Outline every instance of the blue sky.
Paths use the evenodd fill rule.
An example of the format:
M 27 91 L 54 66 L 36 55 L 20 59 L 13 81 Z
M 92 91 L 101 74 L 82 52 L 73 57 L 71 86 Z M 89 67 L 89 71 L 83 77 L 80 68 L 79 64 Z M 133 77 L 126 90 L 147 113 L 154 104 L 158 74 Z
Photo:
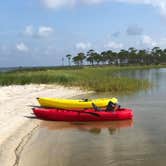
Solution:
M 0 29 L 0 67 L 21 66 L 33 66 L 62 65 L 62 57 L 69 53 L 74 56 L 79 52 L 86 52 L 90 49 L 95 49 L 96 51 L 113 50 L 118 51 L 121 49 L 127 49 L 130 47 L 135 47 L 138 49 L 144 48 L 149 49 L 155 46 L 159 46 L 162 48 L 166 48 L 166 0 L 84 0 L 30 0 L 26 1 L 18 0 L 6 0 L 0 2 L 0 20 L 1 24 Z M 67 65 L 67 61 L 65 58 L 65 62 Z

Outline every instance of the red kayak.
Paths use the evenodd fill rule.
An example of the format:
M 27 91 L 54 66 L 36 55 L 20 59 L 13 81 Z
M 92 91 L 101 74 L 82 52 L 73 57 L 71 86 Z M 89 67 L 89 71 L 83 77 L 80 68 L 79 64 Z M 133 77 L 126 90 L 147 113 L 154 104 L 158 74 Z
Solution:
M 73 111 L 57 109 L 49 108 L 33 108 L 33 111 L 37 118 L 48 120 L 57 121 L 108 121 L 123 120 L 132 119 L 133 117 L 133 112 L 131 109 L 125 108 L 120 108 L 114 112 L 107 112 L 105 111 L 97 112 L 92 109 L 90 109 L 82 111 Z

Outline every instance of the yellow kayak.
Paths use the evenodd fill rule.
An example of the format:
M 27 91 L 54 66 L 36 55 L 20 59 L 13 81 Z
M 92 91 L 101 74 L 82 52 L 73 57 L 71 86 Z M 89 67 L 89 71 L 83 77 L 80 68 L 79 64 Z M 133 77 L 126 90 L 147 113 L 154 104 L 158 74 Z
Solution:
M 89 100 L 85 99 L 77 100 L 79 99 L 66 99 L 54 98 L 50 98 L 40 97 L 42 98 L 37 98 L 37 99 L 41 106 L 46 107 L 58 108 L 63 109 L 68 109 L 72 110 L 74 109 L 78 109 L 93 108 L 92 103 L 94 103 L 97 107 L 104 108 L 106 107 L 110 100 L 111 101 L 114 103 L 116 103 L 119 101 L 115 98 L 105 98 L 93 99 Z

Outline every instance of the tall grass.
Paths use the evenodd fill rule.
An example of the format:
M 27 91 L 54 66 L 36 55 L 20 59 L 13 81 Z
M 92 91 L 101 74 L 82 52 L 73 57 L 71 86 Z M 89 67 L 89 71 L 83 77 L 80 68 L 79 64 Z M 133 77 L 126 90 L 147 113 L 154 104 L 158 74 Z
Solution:
M 32 70 L 19 70 L 11 72 L 4 73 L 0 73 L 0 85 L 4 86 L 5 85 L 21 85 L 33 83 L 40 84 L 42 83 L 47 84 L 51 84 L 56 83 L 61 85 L 70 86 L 78 86 L 89 90 L 93 90 L 99 92 L 104 92 L 108 91 L 113 92 L 129 92 L 148 88 L 150 84 L 147 80 L 141 80 L 132 78 L 122 77 L 117 77 L 116 74 L 118 71 L 125 70 L 130 70 L 134 68 L 132 67 L 99 67 L 95 68 L 89 67 L 85 68 L 64 69 L 51 69 L 39 70 L 35 69 L 34 71 Z

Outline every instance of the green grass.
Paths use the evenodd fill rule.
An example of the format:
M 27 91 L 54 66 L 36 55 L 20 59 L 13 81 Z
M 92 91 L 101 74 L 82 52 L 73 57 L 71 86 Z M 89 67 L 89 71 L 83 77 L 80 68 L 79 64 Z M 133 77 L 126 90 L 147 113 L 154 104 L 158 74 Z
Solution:
M 24 70 L 26 69 L 20 70 L 18 70 L 5 73 L 0 73 L 0 85 L 2 86 L 15 84 L 16 85 L 21 85 L 33 83 L 38 84 L 44 83 L 45 84 L 54 84 L 54 83 L 66 86 L 78 86 L 84 89 L 91 90 L 98 92 L 131 92 L 139 90 L 148 88 L 151 84 L 146 80 L 142 80 L 131 78 L 123 77 L 119 77 L 115 74 L 118 72 L 137 69 L 147 69 L 146 67 L 142 67 L 138 66 L 134 67 L 133 66 L 129 67 L 112 67 L 106 66 L 108 67 L 95 67 L 73 68 L 62 69 L 46 68 L 38 70 L 36 67 L 34 70 L 30 69 Z

